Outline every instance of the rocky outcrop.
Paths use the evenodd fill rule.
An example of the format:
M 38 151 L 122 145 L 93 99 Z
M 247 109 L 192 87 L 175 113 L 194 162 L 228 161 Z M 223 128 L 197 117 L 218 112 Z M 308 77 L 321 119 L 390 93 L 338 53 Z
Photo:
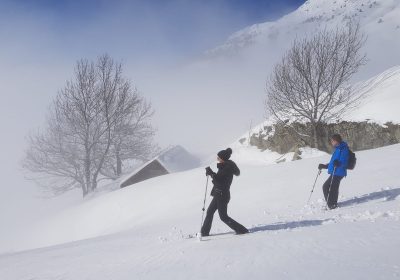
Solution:
M 388 123 L 382 125 L 368 121 L 362 122 L 355 122 L 343 121 L 338 123 L 324 124 L 319 127 L 319 149 L 329 153 L 331 149 L 329 142 L 329 136 L 335 133 L 339 133 L 348 143 L 351 148 L 355 151 L 377 148 L 393 144 L 400 143 L 400 124 Z M 308 124 L 294 122 L 289 124 L 279 123 L 262 127 L 259 132 L 253 133 L 250 137 L 250 145 L 255 146 L 262 150 L 268 149 L 283 154 L 295 151 L 300 147 L 311 146 L 311 140 L 309 136 L 310 125 Z

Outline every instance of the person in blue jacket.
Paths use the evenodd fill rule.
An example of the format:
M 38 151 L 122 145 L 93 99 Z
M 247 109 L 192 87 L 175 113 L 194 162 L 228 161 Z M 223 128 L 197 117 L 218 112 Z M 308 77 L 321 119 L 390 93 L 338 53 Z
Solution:
M 319 164 L 318 169 L 320 170 L 324 169 L 328 169 L 329 177 L 323 185 L 323 191 L 326 202 L 329 209 L 334 209 L 337 207 L 337 203 L 339 194 L 339 188 L 341 180 L 347 175 L 347 170 L 349 154 L 349 148 L 346 142 L 342 140 L 342 137 L 338 134 L 333 134 L 330 138 L 331 145 L 335 148 L 331 158 L 329 164 Z

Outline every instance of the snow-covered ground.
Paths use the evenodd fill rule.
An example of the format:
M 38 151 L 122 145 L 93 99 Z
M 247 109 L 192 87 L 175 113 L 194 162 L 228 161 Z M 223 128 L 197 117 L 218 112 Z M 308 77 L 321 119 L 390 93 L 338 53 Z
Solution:
M 400 183 L 398 174 L 400 151 L 400 144 L 358 153 L 358 165 L 341 184 L 340 209 L 329 211 L 322 210 L 321 185 L 327 174 L 321 175 L 309 206 L 305 206 L 316 172 L 317 163 L 328 161 L 328 156 L 272 165 L 240 165 L 243 174 L 234 181 L 229 212 L 236 219 L 252 229 L 253 233 L 243 236 L 229 234 L 230 230 L 216 217 L 212 232 L 220 235 L 206 239 L 200 242 L 195 239 L 185 239 L 186 234 L 195 233 L 199 228 L 202 200 L 205 184 L 204 169 L 199 169 L 160 177 L 94 198 L 72 207 L 39 224 L 37 229 L 27 229 L 25 235 L 2 245 L 2 251 L 9 251 L 0 256 L 0 279 L 97 279 L 309 279 L 400 279 L 400 234 Z M 12 253 L 11 250 L 24 250 L 37 247 L 44 248 Z
M 212 232 L 218 234 L 201 242 L 184 237 L 199 230 L 205 183 L 204 168 L 154 178 L 123 190 L 112 184 L 82 201 L 77 192 L 48 200 L 39 200 L 33 213 L 14 214 L 22 200 L 1 205 L 2 213 L 0 239 L 0 280 L 66 279 L 247 279 L 400 279 L 400 181 L 399 172 L 400 144 L 374 150 L 357 152 L 358 165 L 341 184 L 340 209 L 323 211 L 321 186 L 327 174 L 321 175 L 310 205 L 305 205 L 317 172 L 317 163 L 329 161 L 328 155 L 312 149 L 302 149 L 303 160 L 274 164 L 282 158 L 291 158 L 292 154 L 281 155 L 270 151 L 263 152 L 238 141 L 233 144 L 234 151 L 233 158 L 240 166 L 243 174 L 234 181 L 229 213 L 254 232 L 244 236 L 233 236 L 228 228 L 216 217 Z M 214 92 L 190 85 L 192 95 L 207 99 L 204 94 L 217 98 L 219 92 L 241 93 L 232 96 L 231 112 L 245 111 L 249 116 L 258 111 L 256 105 L 264 94 L 264 81 L 269 70 L 289 45 L 293 38 L 309 34 L 321 27 L 334 26 L 350 17 L 359 19 L 368 37 L 366 49 L 370 62 L 360 73 L 356 80 L 364 80 L 390 67 L 394 67 L 366 81 L 369 96 L 359 108 L 345 118 L 362 122 L 367 119 L 381 123 L 388 121 L 400 122 L 399 104 L 400 74 L 400 51 L 400 2 L 396 0 L 310 0 L 296 11 L 275 22 L 256 25 L 234 34 L 227 43 L 210 52 L 212 63 L 219 63 L 217 56 L 228 56 L 229 66 L 211 67 L 207 64 L 203 65 L 209 76 L 200 79 L 211 81 Z M 242 106 L 250 96 L 242 92 L 253 94 L 254 106 Z M 222 120 L 221 124 L 229 128 L 238 124 Z M 190 104 L 182 107 L 192 112 L 193 99 Z M 231 59 L 245 63 L 239 67 Z M 179 75 L 179 81 L 188 79 Z

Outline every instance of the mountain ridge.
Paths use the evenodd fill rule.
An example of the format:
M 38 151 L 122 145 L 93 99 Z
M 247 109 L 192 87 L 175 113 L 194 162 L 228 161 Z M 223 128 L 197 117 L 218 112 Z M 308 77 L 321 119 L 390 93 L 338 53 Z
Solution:
M 380 1 L 370 0 L 308 0 L 296 10 L 284 16 L 277 20 L 254 24 L 236 32 L 229 36 L 225 43 L 206 52 L 207 55 L 216 56 L 237 52 L 245 48 L 253 45 L 263 43 L 259 40 L 268 40 L 273 41 L 283 32 L 279 29 L 285 27 L 289 28 L 288 33 L 297 33 L 292 35 L 306 35 L 303 33 L 314 32 L 322 28 L 336 26 L 341 23 L 350 19 L 359 20 L 364 30 L 370 33 L 365 27 L 369 24 L 380 24 L 388 20 L 391 26 L 400 33 L 400 20 L 393 15 L 400 15 L 400 3 L 393 0 Z

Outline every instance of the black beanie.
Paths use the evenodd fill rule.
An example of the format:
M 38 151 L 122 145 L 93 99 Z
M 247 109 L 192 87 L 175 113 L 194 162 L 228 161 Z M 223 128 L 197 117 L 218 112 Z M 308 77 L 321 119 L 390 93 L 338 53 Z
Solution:
M 227 150 L 223 150 L 219 152 L 217 153 L 219 154 L 217 154 L 219 158 L 225 161 L 229 160 L 232 154 L 232 149 L 230 148 L 225 149 Z

